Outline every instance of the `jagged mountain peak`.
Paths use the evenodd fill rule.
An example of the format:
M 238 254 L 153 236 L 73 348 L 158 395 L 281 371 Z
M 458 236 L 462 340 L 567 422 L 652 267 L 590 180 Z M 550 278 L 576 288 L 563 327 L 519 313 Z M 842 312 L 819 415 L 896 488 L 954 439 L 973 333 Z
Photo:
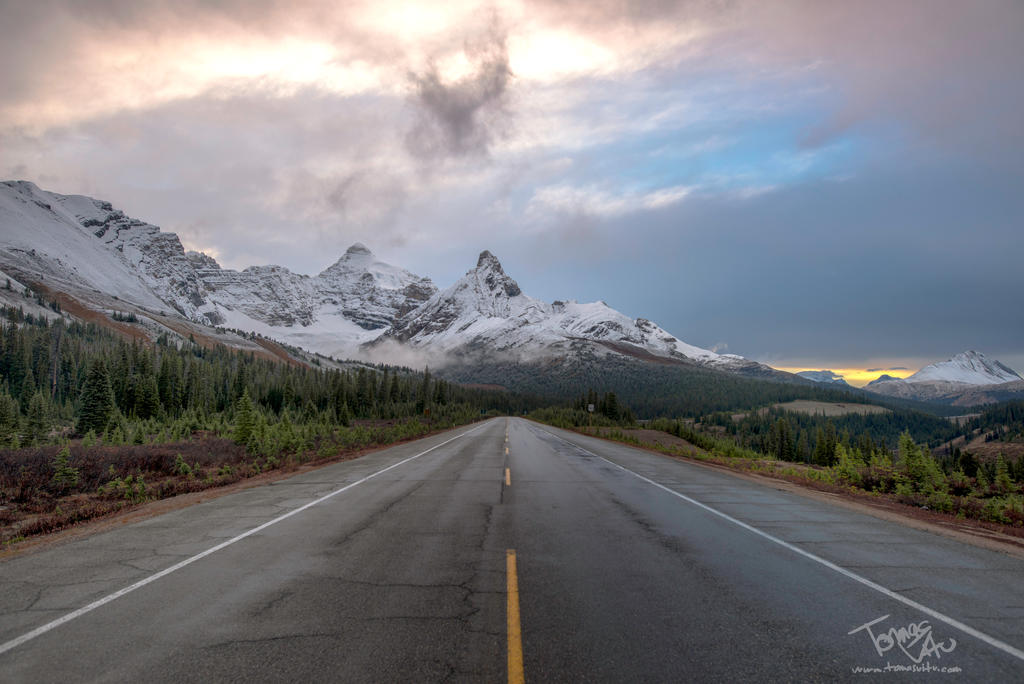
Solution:
M 1021 380 L 1020 375 L 997 360 L 988 358 L 983 354 L 975 350 L 968 350 L 954 356 L 946 361 L 930 364 L 908 378 L 907 381 L 913 383 L 935 381 L 955 382 L 976 385 L 998 384 Z
M 499 259 L 486 249 L 480 253 L 476 267 L 467 273 L 463 280 L 470 279 L 481 285 L 483 290 L 497 297 L 517 297 L 523 294 L 516 281 L 505 273 Z
M 503 268 L 498 258 L 488 250 L 484 249 L 479 255 L 476 269 L 491 269 L 503 273 Z
M 238 270 L 223 268 L 209 254 L 186 252 L 175 234 L 128 216 L 107 202 L 80 195 L 61 195 L 44 191 L 27 181 L 0 182 L 0 267 L 12 275 L 45 282 L 101 307 L 115 300 L 151 311 L 173 310 L 195 322 L 253 332 L 330 355 L 351 355 L 370 343 L 398 342 L 429 351 L 457 355 L 508 351 L 528 357 L 555 356 L 580 353 L 656 357 L 743 372 L 756 363 L 687 345 L 647 319 L 626 317 L 603 302 L 581 303 L 571 300 L 550 304 L 527 296 L 490 250 L 480 252 L 475 267 L 441 293 L 430 280 L 379 260 L 362 242 L 353 243 L 336 262 L 316 276 L 301 275 L 281 266 L 264 266 Z
M 373 255 L 372 251 L 360 242 L 355 242 L 346 250 L 345 255 L 350 257 L 361 256 L 367 256 L 372 257 Z
M 829 384 L 848 385 L 843 376 L 831 370 L 826 369 L 824 370 L 814 370 L 797 372 L 796 375 L 815 382 Z
M 221 268 L 217 261 L 211 256 L 199 251 L 190 250 L 186 252 L 186 258 L 198 269 L 213 269 L 220 270 Z
M 585 345 L 596 353 L 615 353 L 642 358 L 658 357 L 739 372 L 770 372 L 767 367 L 736 356 L 724 356 L 684 343 L 652 322 L 642 318 L 633 319 L 613 309 L 602 301 L 582 304 L 572 300 L 558 300 L 551 304 L 534 299 L 521 291 L 517 283 L 504 272 L 497 257 L 485 249 L 480 255 L 476 266 L 450 287 L 437 293 L 419 308 L 397 321 L 393 329 L 383 337 L 416 347 L 471 355 L 482 350 L 509 351 L 537 356 L 566 354 Z
M 338 258 L 335 262 L 321 273 L 321 276 L 339 271 L 348 272 L 355 270 L 365 270 L 368 265 L 376 261 L 374 254 L 362 242 L 356 242 L 349 247 L 342 256 Z
M 1019 391 L 1024 383 L 1018 373 L 996 360 L 988 358 L 983 354 L 973 349 L 956 355 L 948 360 L 931 364 L 904 379 L 884 375 L 865 386 L 868 390 L 886 395 L 967 406 L 1001 400 Z
M 412 284 L 429 292 L 423 296 L 423 300 L 436 290 L 429 278 L 420 277 L 403 269 L 381 261 L 361 242 L 356 242 L 333 264 L 319 274 L 318 278 L 333 284 L 342 281 L 351 281 L 362 280 L 366 286 L 372 286 L 392 290 L 401 290 Z

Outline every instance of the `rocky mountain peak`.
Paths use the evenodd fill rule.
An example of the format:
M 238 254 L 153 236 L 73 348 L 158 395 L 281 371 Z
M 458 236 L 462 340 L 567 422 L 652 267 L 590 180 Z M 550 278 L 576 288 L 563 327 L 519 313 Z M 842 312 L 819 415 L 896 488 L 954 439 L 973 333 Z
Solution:
M 186 252 L 186 257 L 193 266 L 198 269 L 213 269 L 220 270 L 221 268 L 214 258 L 202 252 L 190 250 Z
M 908 378 L 908 382 L 946 381 L 977 385 L 997 384 L 1021 380 L 1020 375 L 997 360 L 986 358 L 984 354 L 974 350 L 970 350 L 958 354 L 946 361 L 929 365 Z
M 347 249 L 345 253 L 345 257 L 352 257 L 367 256 L 372 257 L 373 253 L 365 245 L 360 242 L 356 242 Z
M 485 250 L 480 253 L 476 267 L 478 270 L 483 269 L 495 270 L 499 273 L 504 273 L 503 269 L 497 257 L 492 254 L 489 250 Z
M 507 297 L 516 297 L 522 293 L 517 283 L 505 273 L 500 262 L 497 257 L 485 249 L 479 256 L 476 268 L 471 273 L 484 283 L 489 291 L 494 294 L 504 293 Z
M 843 376 L 831 370 L 826 369 L 824 370 L 802 371 L 796 373 L 797 376 L 810 380 L 814 382 L 830 384 L 848 385 Z
M 355 271 L 363 272 L 375 259 L 373 254 L 365 245 L 360 242 L 356 242 L 349 247 L 342 256 L 324 271 L 321 276 L 328 274 L 347 273 Z
M 102 306 L 104 296 L 150 311 L 173 310 L 194 322 L 252 331 L 332 356 L 350 355 L 365 345 L 392 341 L 443 353 L 470 354 L 503 351 L 555 356 L 578 352 L 583 344 L 593 354 L 653 355 L 729 370 L 746 370 L 738 361 L 681 342 L 649 320 L 630 318 L 601 302 L 581 304 L 571 299 L 551 305 L 527 296 L 488 249 L 480 253 L 475 267 L 442 293 L 427 279 L 378 260 L 363 243 L 353 243 L 333 265 L 316 276 L 303 275 L 275 265 L 240 270 L 221 268 L 211 256 L 197 252 L 186 253 L 176 235 L 115 210 L 110 203 L 83 196 L 51 194 L 25 182 L 0 182 L 0 267 L 9 274 L 40 280 Z

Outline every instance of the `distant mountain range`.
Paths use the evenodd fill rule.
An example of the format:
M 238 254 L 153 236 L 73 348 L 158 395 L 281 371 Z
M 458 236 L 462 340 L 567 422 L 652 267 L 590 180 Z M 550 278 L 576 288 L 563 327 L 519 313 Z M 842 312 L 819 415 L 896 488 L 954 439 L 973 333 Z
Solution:
M 907 378 L 899 378 L 883 374 L 863 388 L 867 391 L 886 396 L 967 406 L 996 402 L 1011 398 L 1017 398 L 1024 393 L 1024 381 L 1019 374 L 997 360 L 989 359 L 979 352 L 971 350 L 959 354 L 945 361 L 930 364 Z M 845 379 L 830 370 L 817 371 L 804 371 L 796 374 L 814 382 L 846 385 Z
M 845 386 L 849 386 L 844 377 L 831 370 L 819 370 L 817 371 L 801 371 L 796 373 L 797 376 L 819 383 Z
M 405 365 L 459 368 L 451 374 L 471 383 L 477 374 L 492 383 L 520 363 L 565 375 L 562 387 L 578 386 L 584 376 L 598 380 L 612 368 L 637 392 L 644 367 L 674 368 L 672 378 L 689 368 L 723 371 L 729 374 L 848 389 L 845 379 L 831 371 L 804 371 L 795 376 L 733 354 L 721 354 L 685 343 L 648 319 L 627 316 L 602 302 L 543 301 L 527 296 L 490 251 L 481 252 L 475 266 L 450 287 L 440 290 L 429 279 L 380 261 L 362 243 L 353 244 L 336 262 L 315 276 L 298 274 L 280 266 L 256 266 L 239 271 L 223 268 L 208 254 L 185 251 L 176 235 L 125 214 L 107 202 L 83 196 L 53 194 L 25 181 L 0 182 L 0 275 L 59 296 L 97 321 L 109 324 L 113 312 L 132 312 L 141 319 L 137 333 L 152 338 L 159 334 L 194 335 L 244 349 L 272 349 L 276 356 L 296 355 L 266 342 L 270 339 L 334 358 L 358 358 Z M 883 376 L 864 389 L 885 396 L 968 405 L 1024 394 L 1024 382 L 1013 370 L 976 352 L 965 352 L 945 362 L 928 366 L 905 380 Z M 0 301 L 14 301 L 0 290 Z
M 971 350 L 956 355 L 950 359 L 928 365 L 912 375 L 902 379 L 884 375 L 868 384 L 866 390 L 888 396 L 946 403 L 967 406 L 995 402 L 1024 393 L 1024 379 L 1017 373 L 997 360 L 989 359 L 979 352 Z
M 54 194 L 22 180 L 0 183 L 0 269 L 25 284 L 40 284 L 72 296 L 87 307 L 108 312 L 131 309 L 142 315 L 176 315 L 195 324 L 252 332 L 324 355 L 405 362 L 415 358 L 435 365 L 501 354 L 505 358 L 538 358 L 579 352 L 582 344 L 591 352 L 703 367 L 743 374 L 793 377 L 736 355 L 720 354 L 682 342 L 650 320 L 628 317 L 601 302 L 557 301 L 549 304 L 525 295 L 491 252 L 482 252 L 474 268 L 452 286 L 441 291 L 428 279 L 379 261 L 363 244 L 355 243 L 332 265 L 316 276 L 300 275 L 280 266 L 257 266 L 239 271 L 224 269 L 209 255 L 185 251 L 176 235 L 125 214 L 107 202 L 83 196 Z

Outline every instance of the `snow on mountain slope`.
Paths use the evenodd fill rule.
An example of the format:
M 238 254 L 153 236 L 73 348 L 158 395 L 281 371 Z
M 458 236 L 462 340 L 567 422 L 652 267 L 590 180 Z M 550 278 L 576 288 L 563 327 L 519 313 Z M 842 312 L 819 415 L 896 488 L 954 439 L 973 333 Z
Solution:
M 958 354 L 949 360 L 928 365 L 905 380 L 910 383 L 916 383 L 932 381 L 953 382 L 975 385 L 999 384 L 1023 379 L 1016 372 L 996 360 L 990 360 L 981 353 L 972 350 Z
M 486 250 L 480 255 L 477 266 L 446 290 L 436 293 L 421 306 L 399 319 L 384 337 L 414 346 L 429 346 L 446 352 L 470 344 L 486 343 L 500 350 L 519 346 L 529 341 L 528 334 L 510 338 L 509 333 L 545 320 L 549 314 L 548 305 L 523 294 L 517 284 L 504 273 L 498 260 Z
M 379 331 L 389 326 L 399 317 L 408 313 L 426 300 L 438 290 L 429 279 L 416 276 L 408 271 L 377 260 L 369 249 L 360 243 L 354 243 L 339 260 L 319 274 L 317 288 L 324 306 L 339 307 L 343 315 L 367 331 Z
M 517 283 L 505 273 L 498 259 L 487 250 L 480 254 L 477 265 L 451 287 L 437 293 L 420 307 L 399 319 L 392 330 L 380 338 L 420 348 L 465 354 L 486 350 L 531 354 L 555 354 L 567 352 L 573 341 L 584 340 L 604 345 L 613 352 L 629 354 L 634 350 L 662 357 L 730 370 L 760 365 L 734 355 L 721 355 L 682 342 L 649 320 L 630 318 L 601 302 L 587 303 L 559 301 L 549 304 L 525 295 Z
M 64 289 L 81 298 L 94 299 L 97 293 L 153 311 L 172 309 L 192 321 L 254 332 L 331 355 L 351 355 L 361 344 L 376 337 L 399 316 L 409 312 L 437 291 L 431 281 L 377 260 L 365 246 L 356 243 L 338 261 L 317 276 L 298 275 L 281 266 L 258 266 L 239 271 L 221 268 L 213 258 L 197 252 L 186 253 L 176 235 L 126 215 L 109 203 L 82 196 L 49 193 L 28 182 L 11 181 L 0 184 L 0 264 L 22 277 Z
M 805 371 L 797 372 L 796 375 L 815 382 L 829 384 L 835 384 L 845 386 L 849 386 L 844 377 L 831 370 L 819 370 L 817 371 Z
M 91 231 L 78 220 L 76 211 L 94 219 L 104 211 L 103 206 L 94 206 L 89 198 L 58 195 L 39 190 L 33 183 L 11 181 L 0 184 L 0 259 L 5 267 L 19 277 L 26 275 L 33 279 L 45 278 L 59 287 L 118 294 L 142 306 L 157 308 L 166 306 L 159 296 L 141 280 L 133 265 L 114 252 Z
M 351 357 L 362 351 L 382 352 L 394 345 L 437 354 L 499 351 L 527 354 L 569 354 L 582 343 L 601 353 L 670 360 L 742 373 L 771 374 L 773 369 L 735 355 L 722 355 L 684 343 L 648 319 L 632 319 L 601 302 L 557 301 L 551 304 L 527 297 L 490 252 L 481 253 L 476 267 L 451 287 L 440 293 L 430 280 L 378 260 L 359 242 L 317 276 L 300 275 L 280 266 L 256 266 L 239 271 L 222 268 L 213 258 L 198 252 L 185 252 L 177 236 L 124 214 L 109 203 L 87 197 L 46 192 L 27 182 L 0 183 L 0 267 L 29 282 L 42 282 L 102 308 L 131 304 L 151 312 L 175 311 L 194 322 L 248 331 L 331 356 Z
M 207 304 L 198 311 L 210 323 L 254 332 L 328 355 L 346 357 L 356 355 L 360 345 L 376 338 L 400 316 L 407 313 L 426 300 L 438 289 L 429 280 L 378 260 L 365 246 L 355 243 L 338 261 L 314 277 L 296 274 L 280 266 L 250 267 L 242 272 L 219 268 L 213 260 L 201 254 L 191 258 L 204 266 L 198 273 L 207 290 Z
M 1001 388 L 1006 388 L 1006 392 L 1014 393 L 1020 390 L 1021 377 L 1014 371 L 998 361 L 989 359 L 979 352 L 968 350 L 946 361 L 928 365 L 916 373 L 904 379 L 884 375 L 867 384 L 864 389 L 889 396 L 967 405 L 975 403 L 985 403 L 996 400 L 985 398 L 987 394 L 998 394 Z

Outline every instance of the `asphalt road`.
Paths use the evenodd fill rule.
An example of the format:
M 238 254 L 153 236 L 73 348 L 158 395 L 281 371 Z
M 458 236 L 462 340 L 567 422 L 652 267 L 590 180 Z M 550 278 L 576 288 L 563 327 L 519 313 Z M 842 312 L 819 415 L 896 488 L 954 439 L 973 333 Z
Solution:
M 0 563 L 0 681 L 497 681 L 526 681 L 895 680 L 937 676 L 942 680 L 1021 681 L 1024 673 L 1024 561 L 765 486 L 722 472 L 519 420 L 495 419 L 119 528 Z M 855 668 L 891 669 L 864 675 Z M 895 672 L 917 667 L 929 673 Z

